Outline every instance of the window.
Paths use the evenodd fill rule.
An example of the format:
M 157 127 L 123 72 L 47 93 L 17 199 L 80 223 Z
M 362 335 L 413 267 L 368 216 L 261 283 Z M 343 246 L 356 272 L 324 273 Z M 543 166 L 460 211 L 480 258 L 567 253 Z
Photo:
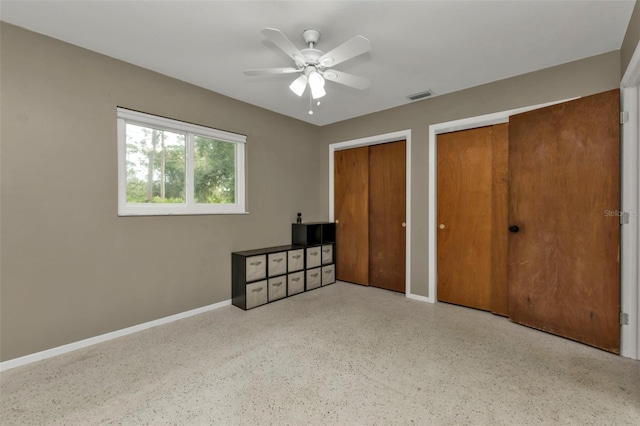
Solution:
M 246 141 L 245 136 L 133 111 L 121 108 L 117 108 L 118 126 L 118 212 L 120 216 L 139 215 L 222 214 L 245 213 L 244 145 Z

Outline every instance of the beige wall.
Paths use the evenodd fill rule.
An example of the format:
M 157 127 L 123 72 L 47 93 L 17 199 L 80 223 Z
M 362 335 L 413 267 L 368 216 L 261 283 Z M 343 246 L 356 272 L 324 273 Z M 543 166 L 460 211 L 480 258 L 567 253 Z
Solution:
M 220 95 L 126 63 L 3 23 L 1 27 L 1 196 L 1 360 L 6 360 L 231 298 L 230 264 L 232 251 L 290 243 L 290 224 L 300 210 L 306 220 L 326 220 L 326 199 L 318 196 L 318 178 L 321 166 L 316 127 Z M 222 215 L 155 217 L 117 217 L 116 105 L 247 135 L 248 201 L 249 215 Z
M 636 1 L 634 8 L 621 48 L 621 77 L 623 76 L 628 66 L 632 56 L 640 39 L 640 3 Z
M 144 69 L 2 23 L 1 30 L 0 95 L 1 189 L 0 360 L 6 360 L 231 298 L 230 291 L 230 251 L 289 243 L 290 223 L 300 210 L 307 221 L 328 219 L 328 144 L 406 129 L 412 129 L 412 289 L 415 294 L 427 296 L 427 138 L 430 124 L 619 88 L 621 55 L 613 52 L 319 128 L 263 110 Z M 116 105 L 248 135 L 248 215 L 157 217 L 117 217 Z
M 427 226 L 428 200 L 428 125 L 459 119 L 601 92 L 619 87 L 620 77 L 620 55 L 619 50 L 604 54 L 504 80 L 417 102 L 404 106 L 322 127 L 320 134 L 325 153 L 321 169 L 322 197 L 328 200 L 328 144 L 408 129 L 412 130 L 411 223 L 411 289 L 414 294 L 428 296 L 428 279 L 427 257 L 428 231 Z

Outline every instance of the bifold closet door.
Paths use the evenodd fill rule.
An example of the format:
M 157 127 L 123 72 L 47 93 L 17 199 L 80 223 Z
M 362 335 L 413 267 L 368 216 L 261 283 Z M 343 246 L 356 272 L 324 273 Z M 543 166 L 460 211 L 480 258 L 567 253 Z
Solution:
M 336 222 L 336 268 L 338 280 L 373 286 L 395 291 L 405 292 L 406 247 L 406 141 L 394 142 L 357 148 L 335 151 L 334 155 L 334 215 Z
M 617 214 L 606 214 L 620 210 L 620 154 L 619 93 L 618 89 L 509 117 L 509 189 L 510 225 L 519 227 L 519 231 L 509 235 L 509 316 L 512 321 L 556 334 L 616 353 L 620 347 L 620 269 L 619 258 L 620 226 Z
M 370 169 L 369 194 L 369 226 L 370 244 L 369 281 L 370 285 L 394 291 L 405 292 L 406 228 L 406 141 L 369 146 L 369 165 Z
M 334 151 L 334 215 L 336 222 L 336 279 L 365 285 L 369 285 L 369 146 L 336 151 Z

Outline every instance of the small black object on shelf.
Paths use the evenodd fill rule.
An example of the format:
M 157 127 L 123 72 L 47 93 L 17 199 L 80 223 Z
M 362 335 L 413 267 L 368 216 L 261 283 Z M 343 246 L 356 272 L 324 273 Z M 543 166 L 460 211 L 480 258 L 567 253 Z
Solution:
M 301 213 L 297 213 L 297 216 L 296 223 L 302 223 L 302 215 Z

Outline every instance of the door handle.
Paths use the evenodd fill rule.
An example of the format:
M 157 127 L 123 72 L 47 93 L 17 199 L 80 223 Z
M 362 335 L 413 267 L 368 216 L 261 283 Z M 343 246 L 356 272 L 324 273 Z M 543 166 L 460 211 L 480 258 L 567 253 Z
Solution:
M 510 233 L 518 233 L 520 229 L 519 226 L 515 225 L 508 227 Z

